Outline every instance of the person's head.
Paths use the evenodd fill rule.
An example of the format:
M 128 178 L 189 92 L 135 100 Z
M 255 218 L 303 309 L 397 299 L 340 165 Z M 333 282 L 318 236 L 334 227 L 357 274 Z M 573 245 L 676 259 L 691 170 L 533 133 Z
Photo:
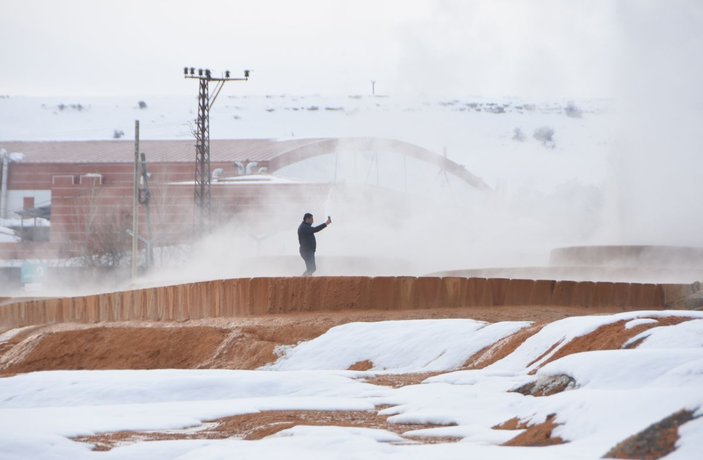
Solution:
M 310 224 L 312 224 L 314 219 L 313 220 L 313 215 L 310 213 L 305 213 L 303 219 L 304 222 Z

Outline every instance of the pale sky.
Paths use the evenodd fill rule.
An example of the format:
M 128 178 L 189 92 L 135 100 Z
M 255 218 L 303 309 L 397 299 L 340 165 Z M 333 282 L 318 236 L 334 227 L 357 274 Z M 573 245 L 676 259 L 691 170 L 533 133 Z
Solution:
M 246 88 L 227 88 L 232 94 L 369 94 L 371 80 L 377 80 L 377 92 L 394 95 L 565 97 L 610 97 L 622 83 L 623 62 L 642 62 L 624 58 L 648 53 L 649 39 L 661 44 L 658 56 L 668 60 L 670 47 L 684 56 L 664 66 L 698 66 L 701 57 L 693 55 L 703 36 L 703 0 L 294 0 L 0 0 L 0 94 L 56 96 L 74 95 L 133 96 L 193 94 L 195 83 L 182 79 L 183 66 L 207 67 L 216 72 L 229 69 L 236 75 L 246 68 L 254 69 Z

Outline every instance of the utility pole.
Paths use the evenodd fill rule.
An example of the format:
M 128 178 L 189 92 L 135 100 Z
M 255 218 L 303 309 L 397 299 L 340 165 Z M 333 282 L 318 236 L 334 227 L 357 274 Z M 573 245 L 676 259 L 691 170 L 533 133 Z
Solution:
M 145 253 L 146 259 L 146 268 L 147 270 L 153 267 L 154 262 L 153 249 L 153 239 L 151 221 L 150 204 L 151 192 L 149 188 L 147 167 L 145 153 L 140 153 L 141 165 L 141 186 L 138 192 L 139 203 L 145 206 L 146 228 L 146 238 L 144 239 L 146 243 Z
M 8 193 L 8 183 L 9 154 L 5 149 L 0 149 L 0 167 L 2 170 L 1 174 L 0 197 L 0 218 L 6 218 L 7 216 L 8 205 L 7 201 Z
M 184 78 L 199 79 L 198 117 L 196 121 L 196 149 L 194 199 L 196 209 L 198 230 L 202 233 L 206 227 L 211 217 L 211 185 L 209 116 L 210 110 L 225 83 L 229 81 L 248 81 L 250 71 L 245 69 L 243 78 L 232 78 L 227 70 L 222 77 L 213 77 L 210 69 L 197 69 L 190 67 L 184 67 Z M 215 82 L 212 98 L 210 96 L 210 82 Z
M 371 82 L 372 88 L 372 96 L 376 97 L 375 96 L 375 87 L 376 81 L 372 80 Z
M 138 201 L 139 153 L 139 120 L 135 120 L 135 133 L 134 156 L 133 187 L 133 201 L 132 212 L 133 216 L 132 223 L 132 246 L 131 269 L 131 274 L 132 280 L 135 280 L 137 276 L 137 264 L 138 242 L 137 238 L 138 232 Z

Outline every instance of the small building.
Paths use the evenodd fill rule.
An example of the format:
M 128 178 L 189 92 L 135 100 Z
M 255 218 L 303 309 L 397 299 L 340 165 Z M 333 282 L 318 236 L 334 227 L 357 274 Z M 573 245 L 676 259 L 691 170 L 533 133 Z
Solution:
M 131 228 L 134 174 L 134 142 L 115 140 L 110 141 L 32 142 L 0 142 L 0 149 L 4 150 L 5 181 L 2 185 L 0 226 L 14 230 L 20 242 L 0 244 L 0 259 L 61 258 L 76 256 L 85 251 L 97 234 L 120 232 L 125 228 Z M 229 219 L 233 214 L 254 211 L 258 203 L 269 202 L 282 195 L 308 199 L 326 195 L 327 185 L 279 179 L 267 174 L 270 160 L 284 153 L 316 141 L 232 140 L 212 140 L 211 145 L 212 196 L 212 218 L 217 222 Z M 140 142 L 140 151 L 145 153 L 151 197 L 150 202 L 154 234 L 158 234 L 162 244 L 181 242 L 192 234 L 194 214 L 193 185 L 195 170 L 193 141 L 169 141 L 148 140 Z M 140 205 L 142 226 L 144 222 L 144 207 Z

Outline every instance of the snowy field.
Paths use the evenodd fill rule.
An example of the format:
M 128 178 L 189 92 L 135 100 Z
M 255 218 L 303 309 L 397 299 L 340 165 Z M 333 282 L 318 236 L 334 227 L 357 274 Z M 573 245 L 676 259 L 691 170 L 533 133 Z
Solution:
M 462 164 L 494 186 L 521 186 L 512 179 L 525 179 L 527 173 L 534 174 L 529 183 L 544 189 L 574 179 L 590 185 L 605 180 L 607 162 L 620 118 L 610 113 L 612 102 L 604 100 L 582 100 L 528 101 L 515 98 L 490 99 L 470 97 L 442 100 L 360 96 L 284 95 L 240 96 L 241 88 L 229 88 L 220 97 L 211 111 L 211 135 L 212 139 L 259 138 L 281 139 L 331 137 L 375 137 L 395 139 L 420 145 Z M 144 97 L 145 109 L 139 109 L 139 101 L 116 98 L 47 98 L 13 96 L 0 99 L 0 140 L 101 140 L 133 138 L 134 120 L 140 119 L 140 139 L 191 139 L 198 100 L 187 97 Z M 536 131 L 545 127 L 554 131 L 550 142 L 535 138 Z
M 258 371 L 216 370 L 153 370 L 36 372 L 0 379 L 0 459 L 96 458 L 163 459 L 264 458 L 452 458 L 538 459 L 599 458 L 621 441 L 680 410 L 690 410 L 695 418 L 681 426 L 676 450 L 665 458 L 699 459 L 703 443 L 703 312 L 652 311 L 568 318 L 548 324 L 517 347 L 511 354 L 482 369 L 454 371 L 476 352 L 530 325 L 526 322 L 487 323 L 470 320 L 427 320 L 351 323 L 335 327 L 316 339 L 279 350 L 279 361 Z M 206 421 L 228 416 L 283 410 L 326 411 L 373 411 L 378 409 L 391 423 L 435 425 L 399 434 L 381 429 L 332 426 L 292 426 L 256 442 L 232 438 L 123 442 L 107 452 L 92 451 L 90 444 L 77 442 L 70 437 L 128 430 L 156 432 L 196 432 L 206 427 Z M 636 348 L 583 352 L 549 360 L 576 339 L 621 321 L 627 330 L 646 325 L 649 329 L 630 340 L 640 342 Z M 515 437 L 522 430 L 498 430 L 493 427 L 515 417 L 530 425 L 542 423 L 555 413 L 553 435 L 566 443 L 545 447 L 508 447 L 499 445 Z M 574 381 L 564 391 L 548 396 L 527 396 L 511 390 L 523 384 L 565 374 Z M 368 383 L 364 380 L 380 375 L 430 371 L 441 372 L 419 384 L 395 388 Z M 362 359 L 374 363 L 369 371 L 345 370 Z M 457 442 L 432 444 L 418 442 L 431 437 L 461 439 Z M 684 316 L 685 320 L 674 325 L 657 325 L 662 319 Z

